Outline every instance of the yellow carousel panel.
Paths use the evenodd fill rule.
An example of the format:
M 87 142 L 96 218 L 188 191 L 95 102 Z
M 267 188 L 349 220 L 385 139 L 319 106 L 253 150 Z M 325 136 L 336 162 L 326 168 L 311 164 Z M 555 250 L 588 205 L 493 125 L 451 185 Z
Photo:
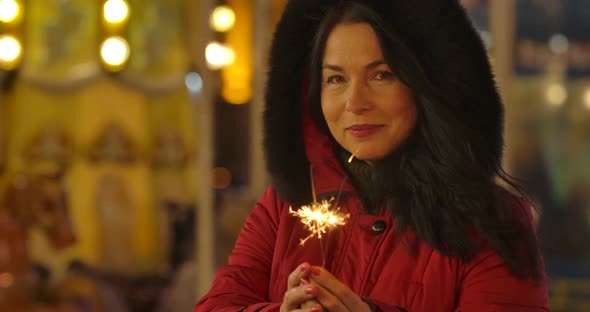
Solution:
M 97 58 L 99 31 L 99 1 L 77 0 L 45 0 L 43 1 L 27 1 L 25 33 L 25 52 L 23 66 L 23 76 L 40 84 L 48 86 L 75 84 L 87 79 L 94 77 L 100 73 L 100 65 Z
M 186 4 L 186 0 L 153 0 L 151 1 L 130 1 L 132 14 L 128 28 L 128 33 L 131 52 L 131 57 L 123 78 L 133 85 L 141 88 L 148 92 L 158 91 L 163 92 L 170 91 L 183 86 L 184 78 L 188 65 L 188 56 L 186 52 Z
M 49 138 L 56 135 L 69 137 L 74 131 L 75 126 L 73 120 L 77 113 L 79 100 L 79 93 L 53 93 L 36 87 L 25 81 L 20 80 L 15 85 L 12 96 L 3 104 L 6 109 L 6 118 L 9 122 L 7 132 L 7 169 L 14 171 L 21 171 L 31 167 L 32 163 L 27 156 L 29 150 L 34 149 L 46 150 L 51 147 L 52 140 L 40 139 L 39 144 L 32 142 L 41 138 Z

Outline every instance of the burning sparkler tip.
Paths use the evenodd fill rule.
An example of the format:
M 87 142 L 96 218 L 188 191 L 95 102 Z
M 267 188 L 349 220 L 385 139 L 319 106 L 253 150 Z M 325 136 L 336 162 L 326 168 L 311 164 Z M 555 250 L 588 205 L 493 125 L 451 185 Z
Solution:
M 358 149 L 356 149 L 351 155 L 348 160 L 348 163 L 351 163 L 353 160 L 355 156 L 355 154 L 359 153 L 358 152 Z
M 320 203 L 315 202 L 310 205 L 300 207 L 300 209 L 296 211 L 289 207 L 290 214 L 299 217 L 301 221 L 310 232 L 310 235 L 300 241 L 300 245 L 302 245 L 309 239 L 315 236 L 319 239 L 321 239 L 323 234 L 337 227 L 345 224 L 350 215 L 340 213 L 339 208 L 332 210 L 331 207 L 330 201 L 325 200 Z

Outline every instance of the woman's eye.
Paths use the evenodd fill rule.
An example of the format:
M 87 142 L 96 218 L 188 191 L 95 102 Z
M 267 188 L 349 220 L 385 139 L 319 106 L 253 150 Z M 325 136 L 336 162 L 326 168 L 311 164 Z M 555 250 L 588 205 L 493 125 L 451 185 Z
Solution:
M 384 80 L 391 79 L 395 78 L 395 76 L 392 72 L 386 71 L 382 71 L 375 74 L 374 78 L 377 80 Z
M 326 80 L 326 83 L 333 84 L 335 84 L 340 83 L 344 81 L 344 78 L 342 76 L 338 75 L 331 75 L 333 76 L 329 76 Z

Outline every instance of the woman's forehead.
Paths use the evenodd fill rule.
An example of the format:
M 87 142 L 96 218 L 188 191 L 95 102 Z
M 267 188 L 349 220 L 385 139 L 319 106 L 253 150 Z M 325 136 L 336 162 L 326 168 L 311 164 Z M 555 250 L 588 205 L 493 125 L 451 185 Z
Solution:
M 334 27 L 327 38 L 324 53 L 324 58 L 322 62 L 335 65 L 354 64 L 360 63 L 366 65 L 383 59 L 383 55 L 381 49 L 378 38 L 371 26 L 365 23 L 360 23 L 350 24 L 339 24 Z

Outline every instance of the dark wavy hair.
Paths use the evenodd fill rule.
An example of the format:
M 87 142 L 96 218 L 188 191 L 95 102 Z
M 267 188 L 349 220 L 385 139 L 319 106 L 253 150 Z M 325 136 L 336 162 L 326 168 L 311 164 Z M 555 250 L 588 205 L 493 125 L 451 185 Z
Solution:
M 541 280 L 544 276 L 536 235 L 532 223 L 529 201 L 524 199 L 522 188 L 503 170 L 498 160 L 489 159 L 493 156 L 475 155 L 472 141 L 481 139 L 481 134 L 475 129 L 470 129 L 446 101 L 440 91 L 428 81 L 424 70 L 410 48 L 406 46 L 397 34 L 387 28 L 379 15 L 370 8 L 356 2 L 345 2 L 338 7 L 330 10 L 319 25 L 310 58 L 308 102 L 311 115 L 318 127 L 332 138 L 321 109 L 322 63 L 326 41 L 332 29 L 339 23 L 368 23 L 377 34 L 386 62 L 400 80 L 411 88 L 415 95 L 418 114 L 416 126 L 410 137 L 392 154 L 375 164 L 375 173 L 380 185 L 385 185 L 386 201 L 397 225 L 399 235 L 412 229 L 418 238 L 443 254 L 467 261 L 486 248 L 492 247 L 516 276 Z M 496 182 L 497 178 L 519 192 L 522 198 L 510 192 Z

